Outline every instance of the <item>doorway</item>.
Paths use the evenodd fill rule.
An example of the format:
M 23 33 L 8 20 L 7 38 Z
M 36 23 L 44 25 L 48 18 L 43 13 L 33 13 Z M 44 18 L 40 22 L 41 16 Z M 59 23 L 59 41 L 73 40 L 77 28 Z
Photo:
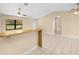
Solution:
M 62 28 L 60 16 L 56 16 L 54 19 L 53 24 L 54 22 L 53 26 L 54 24 L 54 34 L 57 35 L 61 35 L 62 33 Z

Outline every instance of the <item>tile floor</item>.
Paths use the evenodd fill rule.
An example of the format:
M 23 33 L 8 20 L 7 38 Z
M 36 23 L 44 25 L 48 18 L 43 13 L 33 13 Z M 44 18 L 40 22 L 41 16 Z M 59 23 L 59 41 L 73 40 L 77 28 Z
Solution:
M 64 37 L 57 35 L 54 36 L 52 35 L 43 34 L 43 48 L 36 48 L 36 49 L 29 53 L 29 55 L 78 55 L 79 53 L 79 39 L 73 39 Z

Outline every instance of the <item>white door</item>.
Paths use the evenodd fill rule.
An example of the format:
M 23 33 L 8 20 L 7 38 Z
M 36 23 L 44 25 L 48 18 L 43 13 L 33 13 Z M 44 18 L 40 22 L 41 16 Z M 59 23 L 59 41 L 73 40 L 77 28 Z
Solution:
M 59 16 L 58 16 L 54 18 L 54 34 L 59 34 L 60 36 L 62 32 L 62 28 L 61 30 L 62 27 L 61 24 L 61 20 Z

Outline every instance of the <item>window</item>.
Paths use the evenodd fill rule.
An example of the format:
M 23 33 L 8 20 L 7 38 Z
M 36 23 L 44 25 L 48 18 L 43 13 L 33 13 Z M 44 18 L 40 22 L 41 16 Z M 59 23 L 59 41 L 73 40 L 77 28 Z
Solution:
M 13 30 L 18 29 L 22 29 L 23 22 L 21 21 L 23 20 L 13 20 L 10 19 L 6 20 L 6 30 Z

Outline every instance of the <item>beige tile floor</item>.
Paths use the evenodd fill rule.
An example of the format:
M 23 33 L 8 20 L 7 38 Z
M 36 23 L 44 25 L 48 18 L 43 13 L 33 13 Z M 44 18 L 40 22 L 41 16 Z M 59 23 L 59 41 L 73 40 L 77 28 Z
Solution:
M 53 35 L 43 34 L 43 48 L 37 48 L 28 54 L 31 55 L 78 55 L 79 53 L 79 39 L 75 39 L 63 37 L 58 35 L 54 35 L 53 37 Z

